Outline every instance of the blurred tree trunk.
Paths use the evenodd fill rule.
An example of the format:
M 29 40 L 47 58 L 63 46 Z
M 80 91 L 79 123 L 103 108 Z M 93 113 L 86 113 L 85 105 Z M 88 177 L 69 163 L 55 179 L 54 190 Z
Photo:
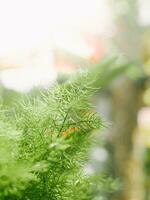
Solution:
M 123 182 L 123 189 L 112 199 L 119 200 L 142 200 L 143 198 L 142 168 L 141 156 L 136 154 L 140 152 L 136 150 L 140 147 L 137 142 L 139 137 L 137 129 L 137 117 L 138 111 L 141 105 L 142 90 L 140 86 L 135 82 L 127 77 L 124 76 L 119 79 L 114 86 L 112 90 L 113 111 L 112 115 L 113 119 L 112 144 L 114 148 L 114 156 L 115 174 L 121 178 Z M 135 62 L 138 68 L 141 60 L 140 57 L 140 29 L 137 22 L 138 11 L 137 6 L 137 0 L 113 0 L 113 4 L 112 4 L 115 15 L 116 34 L 114 38 L 114 43 L 117 47 L 119 51 L 123 53 L 128 59 L 130 63 L 130 61 Z
M 112 143 L 114 147 L 114 157 L 115 163 L 114 161 L 115 174 L 121 178 L 123 182 L 123 186 L 122 190 L 115 199 L 122 200 L 129 200 L 131 199 L 142 200 L 143 196 L 143 186 L 141 173 L 142 164 L 140 155 L 138 151 L 142 148 L 137 144 L 139 136 L 137 129 L 137 117 L 138 111 L 140 107 L 141 97 L 141 93 L 140 89 L 133 84 L 133 82 L 125 77 L 123 77 L 114 88 L 112 92 L 113 108 L 113 121 L 114 125 L 112 135 Z

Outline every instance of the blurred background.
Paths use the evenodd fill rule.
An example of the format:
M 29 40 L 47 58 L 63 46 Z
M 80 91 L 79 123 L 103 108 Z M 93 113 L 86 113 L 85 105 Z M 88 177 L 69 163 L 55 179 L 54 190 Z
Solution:
M 0 103 L 5 106 L 11 106 L 20 96 L 20 94 L 35 93 L 37 92 L 35 88 L 41 88 L 46 89 L 52 87 L 56 81 L 63 82 L 80 68 L 91 68 L 96 65 L 99 65 L 103 59 L 112 58 L 109 65 L 103 65 L 102 72 L 101 83 L 103 87 L 97 94 L 93 100 L 97 109 L 103 117 L 108 125 L 97 138 L 103 138 L 103 145 L 100 141 L 93 147 L 89 153 L 90 160 L 85 167 L 86 171 L 91 174 L 96 173 L 98 177 L 100 173 L 107 174 L 110 178 L 111 186 L 107 191 L 103 190 L 97 191 L 95 199 L 100 200 L 105 200 L 109 199 L 118 200 L 150 200 L 150 0 L 41 0 L 0 0 Z M 123 70 L 116 70 L 116 65 L 122 67 Z M 114 62 L 114 57 L 118 60 Z

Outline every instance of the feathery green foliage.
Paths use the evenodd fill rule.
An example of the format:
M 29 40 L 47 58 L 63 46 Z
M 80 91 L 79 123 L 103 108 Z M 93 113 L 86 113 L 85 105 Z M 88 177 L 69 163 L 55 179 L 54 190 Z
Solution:
M 47 92 L 34 99 L 27 99 L 16 105 L 13 109 L 3 110 L 1 107 L 0 122 L 0 199 L 5 200 L 73 200 L 77 199 L 84 200 L 92 199 L 92 189 L 94 186 L 92 182 L 92 178 L 86 175 L 83 169 L 84 164 L 87 158 L 86 153 L 88 147 L 92 139 L 91 135 L 92 131 L 101 127 L 101 120 L 92 107 L 89 100 L 94 91 L 95 91 L 93 78 L 91 73 L 87 72 L 62 85 L 57 85 L 54 89 Z

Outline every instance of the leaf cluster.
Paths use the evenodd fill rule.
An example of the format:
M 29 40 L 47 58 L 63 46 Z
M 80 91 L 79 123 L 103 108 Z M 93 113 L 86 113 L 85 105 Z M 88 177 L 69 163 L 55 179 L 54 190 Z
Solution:
M 61 85 L 56 85 L 54 89 L 50 90 L 45 93 L 41 93 L 37 98 L 23 98 L 22 102 L 7 110 L 1 108 L 0 119 L 0 199 L 5 200 L 69 200 L 76 200 L 74 199 L 86 200 L 91 199 L 93 185 L 90 177 L 83 172 L 83 167 L 87 158 L 86 153 L 89 146 L 92 140 L 92 134 L 93 130 L 98 129 L 102 126 L 102 122 L 100 118 L 96 113 L 89 100 L 94 91 L 95 91 L 93 78 L 89 72 L 79 74 L 76 78 Z

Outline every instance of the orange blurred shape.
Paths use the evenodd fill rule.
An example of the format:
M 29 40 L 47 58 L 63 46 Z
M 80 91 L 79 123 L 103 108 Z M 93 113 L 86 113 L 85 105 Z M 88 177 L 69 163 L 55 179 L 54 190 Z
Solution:
M 76 127 L 72 127 L 68 129 L 61 134 L 65 137 L 66 137 L 70 135 L 72 133 L 78 130 L 78 128 Z
M 86 40 L 88 44 L 93 50 L 92 52 L 93 52 L 89 58 L 93 63 L 94 61 L 94 63 L 98 61 L 104 56 L 106 51 L 104 41 L 101 40 L 103 39 L 99 37 L 94 35 L 88 35 L 86 38 Z

